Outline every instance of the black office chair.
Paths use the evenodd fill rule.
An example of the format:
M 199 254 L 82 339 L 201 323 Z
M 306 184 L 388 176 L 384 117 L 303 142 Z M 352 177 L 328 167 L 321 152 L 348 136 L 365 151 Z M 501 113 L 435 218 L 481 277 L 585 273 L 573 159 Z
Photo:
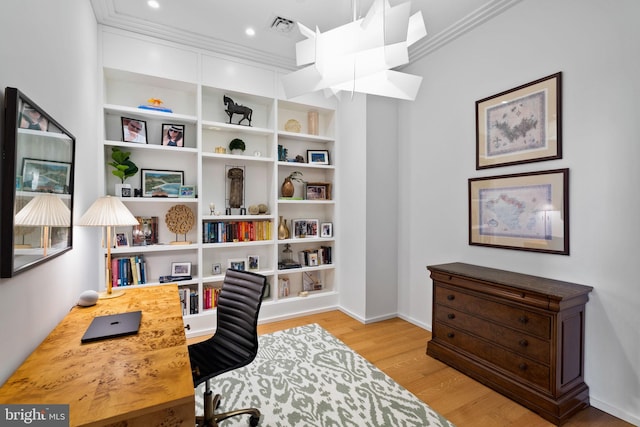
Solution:
M 218 414 L 214 413 L 220 402 L 220 395 L 213 396 L 210 386 L 210 379 L 223 373 L 245 366 L 254 360 L 258 350 L 257 327 L 258 316 L 266 283 L 266 277 L 255 273 L 228 269 L 218 298 L 217 311 L 217 327 L 214 335 L 207 340 L 188 346 L 195 387 L 206 381 L 204 397 L 204 415 L 197 417 L 198 426 L 218 426 L 218 422 L 236 415 L 250 414 L 250 426 L 257 426 L 260 419 L 260 411 L 255 408 L 247 408 Z

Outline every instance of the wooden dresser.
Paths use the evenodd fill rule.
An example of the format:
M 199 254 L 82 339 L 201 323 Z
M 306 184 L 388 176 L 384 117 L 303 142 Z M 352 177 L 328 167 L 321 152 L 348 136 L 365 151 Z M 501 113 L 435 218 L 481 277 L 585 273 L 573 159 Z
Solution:
M 428 266 L 433 282 L 433 299 L 432 338 L 427 345 L 427 354 L 438 359 L 534 411 L 551 422 L 561 424 L 578 411 L 589 406 L 588 386 L 584 382 L 584 347 L 585 305 L 592 287 L 495 269 L 461 263 Z

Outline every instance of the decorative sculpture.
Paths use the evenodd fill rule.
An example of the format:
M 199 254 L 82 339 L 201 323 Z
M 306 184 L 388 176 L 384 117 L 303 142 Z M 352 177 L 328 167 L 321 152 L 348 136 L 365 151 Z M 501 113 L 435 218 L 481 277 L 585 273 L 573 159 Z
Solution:
M 235 167 L 228 170 L 227 176 L 231 181 L 229 196 L 229 208 L 241 208 L 243 204 L 243 187 L 244 173 L 243 169 Z
M 185 205 L 175 205 L 169 209 L 165 216 L 165 221 L 168 229 L 172 232 L 176 234 L 176 241 L 171 242 L 171 244 L 190 244 L 191 242 L 186 240 L 186 234 L 192 229 L 195 223 L 195 214 Z M 178 234 L 183 234 L 185 237 L 185 241 L 177 241 Z
M 225 110 L 229 117 L 229 124 L 233 123 L 232 122 L 232 118 L 234 114 L 240 114 L 243 116 L 238 122 L 239 126 L 245 119 L 249 122 L 248 126 L 251 126 L 252 114 L 252 109 L 248 107 L 241 105 L 235 103 L 232 99 L 225 95 L 224 94 L 223 99 L 224 105 L 226 106 L 226 110 Z

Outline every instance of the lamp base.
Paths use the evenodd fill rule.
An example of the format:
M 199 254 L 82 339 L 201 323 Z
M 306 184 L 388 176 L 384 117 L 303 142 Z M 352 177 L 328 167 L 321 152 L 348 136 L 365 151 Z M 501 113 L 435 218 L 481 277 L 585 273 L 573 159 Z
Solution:
M 109 294 L 106 290 L 99 293 L 99 299 L 109 299 L 119 297 L 125 294 L 125 290 L 114 290 L 110 293 Z

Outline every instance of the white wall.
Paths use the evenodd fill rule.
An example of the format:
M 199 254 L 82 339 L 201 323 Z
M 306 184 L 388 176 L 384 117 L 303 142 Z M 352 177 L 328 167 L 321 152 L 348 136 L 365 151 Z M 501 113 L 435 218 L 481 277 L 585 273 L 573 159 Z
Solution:
M 426 265 L 460 261 L 569 281 L 594 286 L 587 308 L 585 372 L 593 406 L 640 425 L 640 288 L 637 277 L 640 198 L 639 190 L 640 126 L 638 103 L 640 96 L 640 26 L 636 23 L 640 12 L 640 2 L 633 0 L 524 0 L 504 13 L 412 65 L 405 71 L 425 76 L 416 102 L 401 105 L 399 141 L 408 141 L 408 149 L 400 151 L 402 168 L 400 181 L 399 314 L 419 324 L 431 326 L 431 284 Z M 467 182 L 468 178 L 559 168 L 570 167 L 570 256 L 468 246 Z M 563 72 L 563 159 L 480 171 L 475 171 L 475 101 L 559 71 Z
M 97 115 L 96 26 L 94 15 L 89 2 L 70 0 L 45 1 L 41 0 L 5 0 L 0 7 L 0 55 L 2 61 L 0 68 L 0 95 L 4 98 L 4 87 L 17 87 L 59 122 L 76 137 L 76 153 L 74 217 L 75 222 L 97 195 L 98 186 L 88 179 L 97 168 L 95 152 Z M 98 289 L 96 265 L 86 261 L 98 259 L 97 231 L 75 227 L 73 233 L 73 250 L 55 259 L 12 278 L 0 280 L 0 384 L 13 372 L 46 336 L 75 303 L 80 293 L 86 289 Z

